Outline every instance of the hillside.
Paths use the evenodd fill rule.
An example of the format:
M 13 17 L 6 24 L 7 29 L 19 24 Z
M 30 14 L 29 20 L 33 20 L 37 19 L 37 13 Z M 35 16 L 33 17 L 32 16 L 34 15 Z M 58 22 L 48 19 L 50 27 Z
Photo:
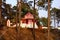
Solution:
M 18 28 L 20 30 L 16 30 L 16 28 L 5 28 L 2 30 L 0 30 L 0 35 L 1 36 L 1 33 L 2 35 L 3 33 L 2 37 L 1 37 L 0 37 L 0 40 L 34 40 L 33 29 L 21 28 L 20 29 Z M 47 35 L 47 30 L 45 30 L 35 29 L 35 40 L 47 40 L 48 36 Z M 56 33 L 59 33 L 54 30 L 51 30 L 51 34 L 50 32 L 51 36 L 50 34 L 50 40 L 57 40 L 58 38 L 58 34 Z

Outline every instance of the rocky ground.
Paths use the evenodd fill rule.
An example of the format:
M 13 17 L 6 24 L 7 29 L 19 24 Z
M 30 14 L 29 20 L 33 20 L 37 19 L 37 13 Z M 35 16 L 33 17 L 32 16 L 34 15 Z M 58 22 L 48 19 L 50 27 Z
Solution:
M 34 33 L 33 29 L 23 28 L 2 28 L 4 29 L 0 29 L 0 40 L 35 40 L 33 39 L 38 40 L 47 40 L 48 38 L 48 34 L 47 30 L 41 30 L 43 29 L 39 30 L 41 29 L 35 29 L 35 31 Z M 51 30 L 50 35 L 50 40 L 60 40 L 60 30 Z M 35 35 L 34 36 L 34 34 L 35 34 Z

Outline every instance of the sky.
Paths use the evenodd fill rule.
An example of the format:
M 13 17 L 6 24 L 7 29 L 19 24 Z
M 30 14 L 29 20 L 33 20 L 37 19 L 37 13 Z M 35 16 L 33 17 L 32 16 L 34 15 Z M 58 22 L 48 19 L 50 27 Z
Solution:
M 51 5 L 53 9 L 55 7 L 60 9 L 60 0 L 53 0 L 52 5 Z M 48 17 L 47 14 L 48 16 L 47 11 L 43 10 L 39 10 L 38 13 L 39 13 L 39 17 Z M 12 4 L 12 7 L 17 4 L 17 0 L 6 0 L 6 3 L 11 4 Z
M 55 7 L 60 9 L 60 0 L 54 0 L 52 4 L 52 7 Z

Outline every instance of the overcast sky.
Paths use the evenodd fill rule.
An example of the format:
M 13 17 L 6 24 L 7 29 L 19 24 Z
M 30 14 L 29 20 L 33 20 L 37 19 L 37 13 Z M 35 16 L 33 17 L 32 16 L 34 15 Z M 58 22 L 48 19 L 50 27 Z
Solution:
M 55 8 L 60 8 L 60 0 L 55 0 L 53 1 L 51 6 L 53 7 L 51 8 L 57 7 Z M 43 10 L 39 10 L 38 13 L 39 11 L 39 17 L 48 17 L 47 14 L 47 12 Z M 12 6 L 16 5 L 17 4 L 17 0 L 6 0 L 6 3 L 12 4 Z

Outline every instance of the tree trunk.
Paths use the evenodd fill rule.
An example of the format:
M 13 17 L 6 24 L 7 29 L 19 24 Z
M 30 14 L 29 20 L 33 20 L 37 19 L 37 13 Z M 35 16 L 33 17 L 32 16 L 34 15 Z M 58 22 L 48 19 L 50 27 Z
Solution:
M 19 9 L 19 27 L 20 27 L 21 15 L 21 6 L 22 0 L 20 0 L 19 5 L 18 3 L 19 7 L 18 6 Z
M 2 20 L 1 21 L 1 16 L 2 8 L 1 10 L 2 0 L 0 0 L 0 23 Z
M 59 26 L 58 19 L 57 17 L 57 28 Z
M 50 0 L 48 0 L 48 39 L 46 40 L 50 40 Z
M 56 14 L 54 12 L 54 29 L 56 26 L 56 22 L 55 24 L 56 19 L 55 21 L 56 17 Z
M 35 19 L 34 17 L 33 26 L 33 39 L 35 40 Z M 35 0 L 34 1 L 34 14 L 35 12 Z
M 17 39 L 15 40 L 20 40 L 20 27 L 21 15 L 21 4 L 22 0 L 17 0 L 17 7 L 16 19 L 16 25 L 17 25 L 18 21 L 17 16 L 20 16 L 19 17 L 19 25 L 20 26 L 16 26 L 17 31 Z M 17 14 L 18 12 L 20 14 L 18 15 Z

